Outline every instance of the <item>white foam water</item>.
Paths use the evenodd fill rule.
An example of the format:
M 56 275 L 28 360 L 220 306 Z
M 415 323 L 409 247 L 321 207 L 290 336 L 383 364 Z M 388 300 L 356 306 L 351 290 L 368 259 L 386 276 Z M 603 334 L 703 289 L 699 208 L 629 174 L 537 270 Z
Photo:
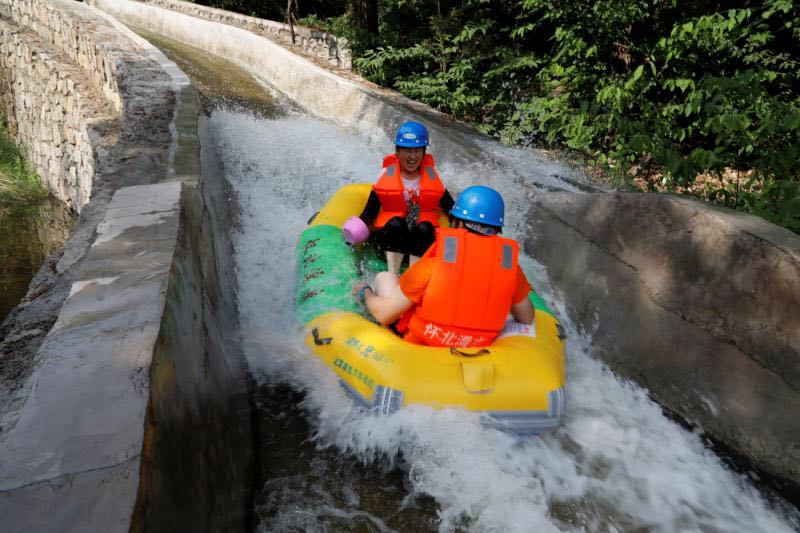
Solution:
M 331 373 L 304 345 L 293 314 L 295 244 L 308 219 L 338 187 L 347 183 L 376 180 L 382 157 L 392 149 L 391 140 L 376 131 L 370 140 L 302 115 L 272 121 L 223 110 L 213 112 L 211 123 L 228 179 L 234 186 L 241 212 L 241 227 L 235 242 L 241 319 L 249 365 L 264 383 L 286 383 L 305 394 L 302 401 L 316 445 L 369 464 L 375 461 L 394 462 L 404 468 L 409 498 L 426 493 L 438 504 L 438 530 L 503 531 L 791 531 L 800 526 L 795 510 L 765 499 L 746 478 L 730 470 L 704 445 L 701 438 L 667 419 L 641 388 L 614 375 L 590 354 L 591 338 L 570 324 L 558 295 L 549 289 L 541 266 L 525 256 L 523 265 L 540 294 L 544 294 L 567 330 L 567 408 L 563 426 L 551 434 L 521 440 L 481 426 L 473 413 L 413 406 L 391 416 L 376 416 L 357 410 Z M 494 156 L 513 154 L 515 176 L 501 175 L 489 164 L 462 168 L 439 161 L 439 171 L 453 195 L 477 180 L 498 188 L 508 200 L 507 218 L 513 221 L 507 233 L 518 238 L 528 229 L 522 222 L 530 188 L 522 183 L 543 175 L 547 187 L 558 185 L 553 171 L 525 152 L 498 148 Z M 306 512 L 301 522 L 272 524 L 271 529 L 313 529 L 319 513 L 344 517 L 366 516 L 372 530 L 389 531 L 385 518 L 359 510 L 356 498 L 348 509 L 331 507 L 329 503 L 296 502 Z

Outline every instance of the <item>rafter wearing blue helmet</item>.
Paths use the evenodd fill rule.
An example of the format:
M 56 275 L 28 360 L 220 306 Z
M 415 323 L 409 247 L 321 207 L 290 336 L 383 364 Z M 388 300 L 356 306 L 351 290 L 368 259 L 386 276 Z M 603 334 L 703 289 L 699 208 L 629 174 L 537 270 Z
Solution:
M 409 261 L 412 265 L 435 240 L 435 230 L 440 224 L 440 217 L 450 211 L 454 202 L 437 173 L 433 157 L 425 152 L 430 143 L 427 128 L 419 122 L 409 121 L 404 123 L 397 129 L 395 137 L 395 153 L 386 156 L 383 161 L 381 176 L 373 187 L 364 210 L 358 217 L 370 230 L 369 242 L 386 254 L 388 270 L 397 274 L 405 255 L 409 255 Z
M 513 240 L 497 235 L 504 224 L 504 201 L 498 192 L 486 186 L 472 186 L 463 191 L 451 210 L 453 227 L 436 229 L 434 245 L 399 278 L 388 272 L 377 275 L 374 292 L 360 283 L 355 287 L 370 313 L 384 325 L 392 325 L 407 341 L 430 346 L 469 347 L 489 346 L 503 328 L 509 312 L 518 323 L 531 324 L 534 318 L 534 308 L 529 298 L 530 286 L 518 262 L 518 244 Z
M 450 212 L 451 216 L 464 222 L 464 226 L 471 231 L 490 236 L 498 234 L 504 224 L 504 201 L 501 195 L 494 189 L 484 186 L 471 186 L 463 191 L 454 205 Z
M 401 125 L 396 132 L 395 143 L 396 146 L 406 148 L 423 148 L 429 146 L 429 135 L 426 127 L 421 123 L 412 121 L 408 121 Z

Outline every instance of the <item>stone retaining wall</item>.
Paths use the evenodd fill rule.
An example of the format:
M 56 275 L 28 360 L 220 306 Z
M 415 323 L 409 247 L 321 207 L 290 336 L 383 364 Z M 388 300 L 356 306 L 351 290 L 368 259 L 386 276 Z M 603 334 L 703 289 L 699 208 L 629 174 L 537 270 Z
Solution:
M 34 170 L 53 194 L 79 213 L 89 200 L 100 158 L 111 150 L 126 114 L 141 113 L 137 96 L 153 89 L 149 86 L 157 75 L 149 74 L 159 67 L 93 9 L 81 3 L 63 0 L 0 0 L 0 103 L 11 133 L 26 152 Z
M 123 94 L 122 79 L 118 70 L 124 63 L 124 59 L 131 56 L 126 51 L 125 39 L 108 24 L 98 21 L 97 15 L 85 6 L 66 0 L 0 0 L 0 16 L 11 21 L 15 25 L 29 29 L 39 35 L 45 42 L 48 49 L 63 52 L 81 71 L 97 90 L 102 93 L 114 112 L 121 113 L 123 106 Z
M 329 33 L 301 26 L 294 26 L 296 41 L 292 43 L 291 31 L 288 25 L 273 21 L 251 17 L 227 11 L 178 0 L 141 0 L 146 3 L 199 18 L 232 26 L 239 27 L 258 34 L 265 35 L 284 44 L 295 44 L 310 54 L 326 61 L 333 66 L 347 69 L 351 69 L 351 57 L 346 40 Z
M 92 88 L 80 69 L 73 65 L 64 54 L 50 46 L 39 35 L 0 20 L 0 100 L 9 131 L 23 149 L 34 170 L 53 194 L 77 212 L 89 201 L 95 169 L 95 150 L 113 141 L 113 133 L 118 127 L 119 117 L 107 106 L 97 105 L 104 101 L 101 94 Z

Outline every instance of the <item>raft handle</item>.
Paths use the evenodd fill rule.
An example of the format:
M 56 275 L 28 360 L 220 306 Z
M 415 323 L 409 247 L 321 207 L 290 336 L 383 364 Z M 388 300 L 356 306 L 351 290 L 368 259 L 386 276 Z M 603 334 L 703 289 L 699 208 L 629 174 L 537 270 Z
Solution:
M 468 357 L 486 355 L 490 354 L 490 351 L 487 349 L 481 349 L 474 353 L 470 353 L 459 350 L 454 347 L 450 347 L 450 354 Z
M 312 334 L 315 345 L 326 345 L 331 343 L 333 337 L 320 338 L 318 328 L 314 327 L 312 330 Z
M 559 323 L 556 324 L 557 331 L 557 335 L 560 340 L 564 340 L 567 336 L 563 326 Z

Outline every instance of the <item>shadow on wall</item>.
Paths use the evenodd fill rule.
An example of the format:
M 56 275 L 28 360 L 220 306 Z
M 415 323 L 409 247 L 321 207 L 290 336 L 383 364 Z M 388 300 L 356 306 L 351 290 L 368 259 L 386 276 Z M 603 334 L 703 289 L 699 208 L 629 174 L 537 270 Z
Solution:
M 561 291 L 574 319 L 592 336 L 594 352 L 614 370 L 646 387 L 657 401 L 692 424 L 700 426 L 713 439 L 751 463 L 755 468 L 796 491 L 800 482 L 800 421 L 795 414 L 800 411 L 800 244 L 799 236 L 757 218 L 683 198 L 664 195 L 627 193 L 602 194 L 539 193 L 527 218 L 534 234 L 525 241 L 525 251 L 546 265 L 550 281 Z
M 216 170 L 207 168 L 207 160 L 213 157 L 213 143 L 204 143 L 202 191 L 184 185 L 181 201 L 181 223 L 175 260 L 171 270 L 165 310 L 151 368 L 150 394 L 139 493 L 131 527 L 131 531 L 240 531 L 253 529 L 253 498 L 257 483 L 255 431 L 251 397 L 253 389 L 238 338 L 238 321 L 232 248 L 227 231 L 232 226 L 232 214 L 227 211 L 227 194 Z

